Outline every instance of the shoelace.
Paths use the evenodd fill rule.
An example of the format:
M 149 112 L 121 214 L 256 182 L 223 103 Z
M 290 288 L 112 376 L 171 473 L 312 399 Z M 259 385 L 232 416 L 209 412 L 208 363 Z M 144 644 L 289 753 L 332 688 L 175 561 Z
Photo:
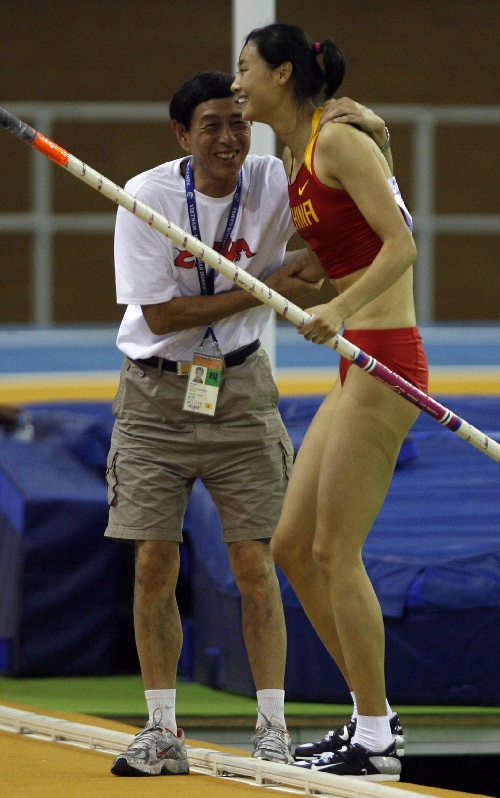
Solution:
M 265 727 L 255 735 L 254 739 L 259 746 L 263 746 L 265 740 L 265 747 L 272 751 L 279 753 L 283 751 L 283 747 L 288 745 L 287 744 L 285 736 L 286 732 L 275 727 Z
M 262 715 L 267 725 L 257 730 L 253 738 L 255 744 L 262 745 L 265 738 L 266 742 L 266 747 L 281 754 L 283 746 L 287 747 L 287 730 L 272 724 L 269 718 L 268 718 L 261 712 Z
M 133 748 L 153 745 L 157 742 L 158 738 L 164 731 L 163 727 L 159 726 L 147 726 L 137 733 L 130 747 Z

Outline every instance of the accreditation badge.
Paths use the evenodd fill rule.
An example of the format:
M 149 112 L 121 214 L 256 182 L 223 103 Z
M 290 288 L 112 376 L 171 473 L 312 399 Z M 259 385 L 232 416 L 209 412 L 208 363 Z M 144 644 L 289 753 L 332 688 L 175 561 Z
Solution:
M 183 407 L 187 411 L 214 416 L 220 389 L 224 364 L 224 357 L 209 355 L 197 350 L 193 355 Z

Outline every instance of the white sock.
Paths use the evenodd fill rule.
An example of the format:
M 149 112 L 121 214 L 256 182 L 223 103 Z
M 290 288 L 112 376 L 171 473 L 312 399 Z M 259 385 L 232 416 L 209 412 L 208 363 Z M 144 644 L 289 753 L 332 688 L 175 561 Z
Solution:
M 176 689 L 166 689 L 164 690 L 149 690 L 145 691 L 145 696 L 149 712 L 149 725 L 160 725 L 177 735 L 176 708 Z
M 394 742 L 390 727 L 388 716 L 370 716 L 358 715 L 357 720 L 356 730 L 351 742 L 354 744 L 358 744 L 371 751 L 376 752 L 381 752 L 386 750 Z
M 353 708 L 351 716 L 351 720 L 356 720 L 358 715 L 357 704 L 355 694 L 356 693 L 352 692 L 350 694 L 352 698 L 353 704 Z
M 351 716 L 351 720 L 357 719 L 358 714 L 356 698 L 354 692 L 350 693 L 353 703 L 353 708 Z M 393 711 L 387 699 L 386 700 L 386 704 L 387 714 L 390 720 L 394 717 L 397 713 Z
M 257 727 L 264 727 L 268 721 L 278 721 L 286 729 L 286 724 L 284 714 L 284 707 L 285 691 L 277 689 L 269 689 L 265 690 L 258 690 L 256 694 L 258 706 L 258 710 Z

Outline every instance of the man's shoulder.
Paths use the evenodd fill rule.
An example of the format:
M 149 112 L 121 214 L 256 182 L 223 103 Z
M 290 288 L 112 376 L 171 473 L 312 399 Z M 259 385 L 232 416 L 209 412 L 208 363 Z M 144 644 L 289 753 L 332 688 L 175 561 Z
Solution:
M 266 155 L 248 154 L 245 161 L 245 166 L 255 169 L 262 170 L 283 170 L 283 164 L 280 158 L 273 155 Z
M 176 159 L 158 165 L 141 173 L 140 173 L 129 179 L 125 185 L 125 189 L 134 195 L 142 189 L 149 188 L 154 191 L 166 187 L 170 187 L 178 181 L 180 172 L 179 167 L 181 159 Z
M 286 188 L 286 175 L 282 160 L 272 155 L 261 155 L 249 154 L 246 159 L 243 167 L 247 174 L 251 182 L 262 182 L 264 184 L 269 184 L 275 187 L 279 185 Z

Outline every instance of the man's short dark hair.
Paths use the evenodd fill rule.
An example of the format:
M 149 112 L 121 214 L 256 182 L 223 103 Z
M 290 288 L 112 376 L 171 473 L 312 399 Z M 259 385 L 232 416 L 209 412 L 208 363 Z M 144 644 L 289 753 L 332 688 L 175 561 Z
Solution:
M 176 120 L 189 130 L 195 108 L 201 103 L 214 99 L 224 98 L 234 96 L 231 87 L 234 77 L 230 74 L 214 71 L 201 71 L 196 73 L 178 89 L 172 98 L 169 110 L 171 120 Z

